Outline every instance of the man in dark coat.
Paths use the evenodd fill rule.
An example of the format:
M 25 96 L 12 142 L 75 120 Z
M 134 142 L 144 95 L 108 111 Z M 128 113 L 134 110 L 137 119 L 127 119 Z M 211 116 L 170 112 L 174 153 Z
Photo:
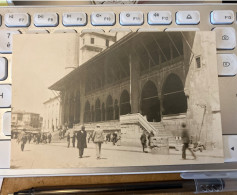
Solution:
M 145 150 L 146 147 L 147 149 L 147 137 L 145 131 L 143 131 L 143 133 L 140 138 L 141 143 L 143 148 L 143 152 L 147 153 Z
M 85 126 L 82 126 L 81 129 L 77 134 L 77 146 L 79 150 L 79 158 L 82 158 L 84 152 L 84 148 L 87 148 L 87 141 L 86 143 L 87 132 L 85 130 Z

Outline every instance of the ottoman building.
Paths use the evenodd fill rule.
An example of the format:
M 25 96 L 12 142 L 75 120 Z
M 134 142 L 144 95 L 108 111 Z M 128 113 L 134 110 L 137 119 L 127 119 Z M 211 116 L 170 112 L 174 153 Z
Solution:
M 122 138 L 127 144 L 136 145 L 140 144 L 139 138 L 143 130 L 154 131 L 158 134 L 179 136 L 180 124 L 185 121 L 192 131 L 193 139 L 213 145 L 214 141 L 218 141 L 214 131 L 221 131 L 219 98 L 217 82 L 217 71 L 212 69 L 208 64 L 216 64 L 215 38 L 211 33 L 191 32 L 172 32 L 168 33 L 158 32 L 149 32 L 145 33 L 130 33 L 125 36 L 96 55 L 79 66 L 74 70 L 48 88 L 60 92 L 60 118 L 61 124 L 68 123 L 70 128 L 76 128 L 81 124 L 86 125 L 86 130 L 93 130 L 95 124 L 101 123 L 105 130 L 110 131 L 116 130 L 122 133 Z

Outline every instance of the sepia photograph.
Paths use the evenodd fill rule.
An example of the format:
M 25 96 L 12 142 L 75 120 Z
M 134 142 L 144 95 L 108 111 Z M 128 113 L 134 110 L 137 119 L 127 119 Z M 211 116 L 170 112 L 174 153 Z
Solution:
M 216 163 L 224 163 L 223 152 L 221 118 L 221 112 L 219 96 L 215 32 L 127 32 L 105 33 L 98 32 L 51 34 L 22 34 L 13 36 L 12 85 L 11 157 L 11 169 L 36 169 L 100 167 L 147 166 Z

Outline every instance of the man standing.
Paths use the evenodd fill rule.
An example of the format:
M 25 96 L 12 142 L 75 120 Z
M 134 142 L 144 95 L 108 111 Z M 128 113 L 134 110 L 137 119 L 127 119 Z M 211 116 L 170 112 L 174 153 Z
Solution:
M 145 130 L 144 130 L 140 138 L 141 143 L 143 148 L 143 152 L 146 153 L 147 153 L 145 150 L 146 147 L 147 149 L 147 139 L 146 135 Z
M 77 146 L 79 150 L 79 158 L 82 158 L 84 152 L 84 148 L 87 148 L 87 140 L 86 142 L 87 132 L 85 130 L 85 126 L 82 126 L 81 129 L 77 134 Z
M 98 161 L 101 157 L 101 147 L 104 140 L 104 134 L 102 129 L 101 129 L 99 124 L 97 124 L 96 127 L 95 131 L 93 133 L 92 139 L 96 146 L 96 153 L 97 159 Z
M 75 147 L 76 137 L 76 135 L 74 131 L 73 134 L 72 141 L 73 147 Z
M 181 126 L 182 128 L 182 135 L 181 135 L 183 143 L 182 152 L 182 159 L 184 159 L 185 161 L 186 157 L 186 149 L 188 149 L 191 153 L 195 161 L 196 157 L 196 156 L 189 146 L 190 141 L 188 129 L 186 128 L 186 124 L 184 123 L 183 122 Z
M 67 138 L 67 142 L 68 144 L 67 146 L 69 149 L 70 145 L 70 132 L 68 132 Z

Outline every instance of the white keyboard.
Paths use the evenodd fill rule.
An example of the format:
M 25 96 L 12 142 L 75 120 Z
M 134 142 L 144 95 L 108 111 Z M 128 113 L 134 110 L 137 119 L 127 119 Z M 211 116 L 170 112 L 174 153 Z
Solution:
M 237 83 L 236 75 L 237 71 L 237 57 L 236 42 L 237 20 L 236 16 L 237 12 L 237 4 L 227 5 L 220 4 L 180 5 L 171 5 L 150 5 L 102 6 L 45 7 L 0 7 L 0 126 L 0 153 L 3 147 L 1 145 L 5 143 L 4 148 L 10 152 L 10 141 L 11 93 L 11 85 L 12 81 L 11 72 L 12 42 L 12 38 L 14 34 L 23 34 L 28 33 L 32 34 L 51 33 L 68 33 L 99 32 L 140 31 L 138 32 L 151 31 L 216 31 L 217 50 L 218 68 L 222 116 L 223 134 L 237 134 L 237 101 L 236 97 L 237 91 L 236 89 Z M 9 168 L 8 158 L 2 161 L 0 156 L 0 168 Z

